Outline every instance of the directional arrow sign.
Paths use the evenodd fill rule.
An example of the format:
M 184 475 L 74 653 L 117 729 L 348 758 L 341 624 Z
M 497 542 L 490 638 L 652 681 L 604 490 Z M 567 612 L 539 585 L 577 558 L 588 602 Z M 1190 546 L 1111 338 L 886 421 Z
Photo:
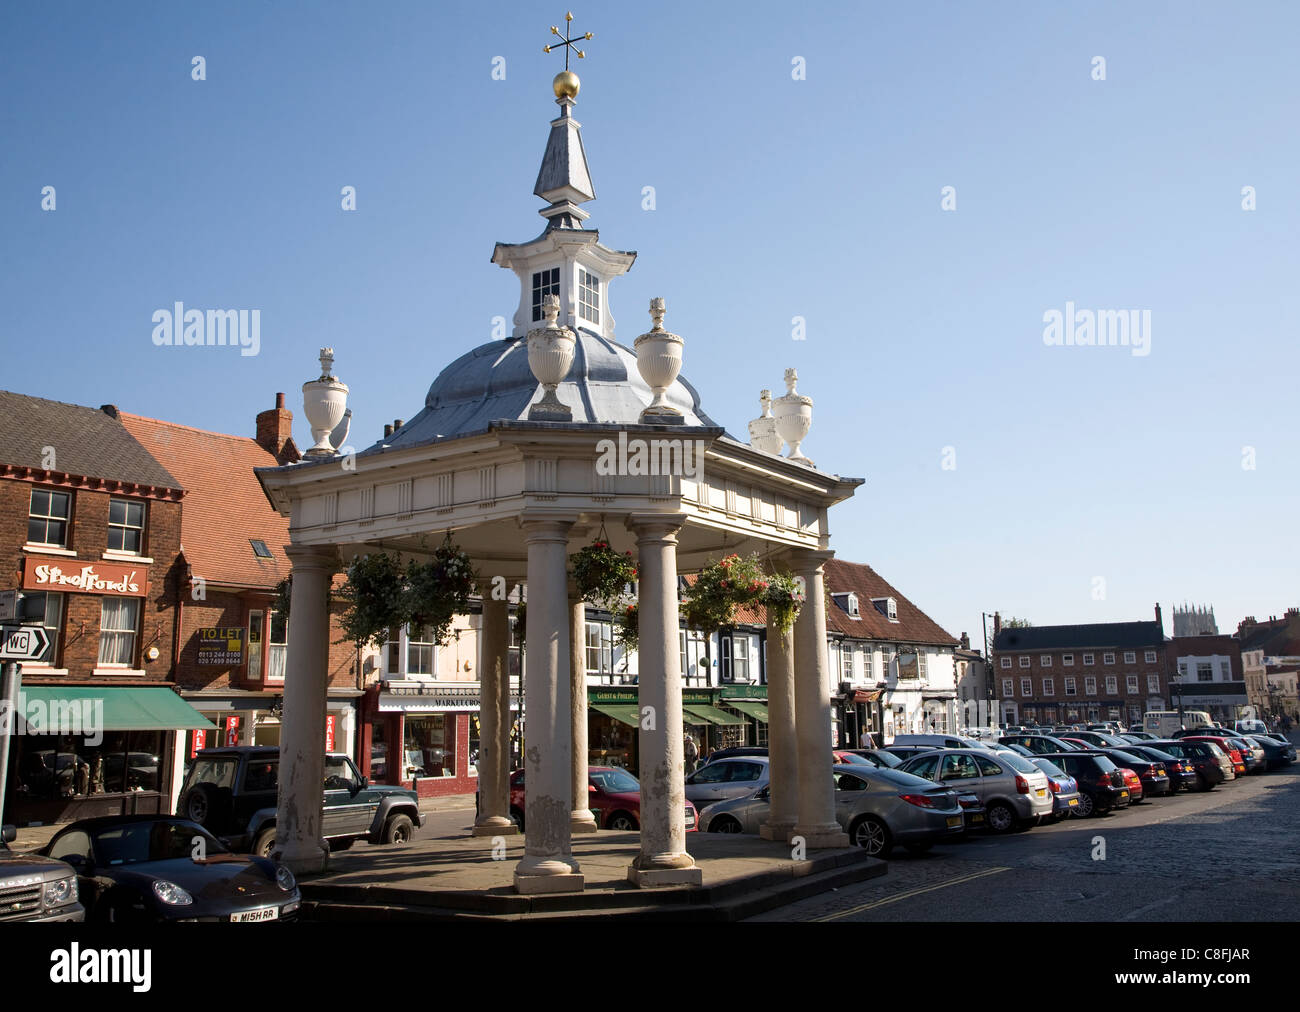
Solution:
M 0 660 L 19 661 L 36 661 L 42 658 L 50 647 L 49 637 L 45 629 L 39 626 L 27 626 L 5 625 L 0 628 Z

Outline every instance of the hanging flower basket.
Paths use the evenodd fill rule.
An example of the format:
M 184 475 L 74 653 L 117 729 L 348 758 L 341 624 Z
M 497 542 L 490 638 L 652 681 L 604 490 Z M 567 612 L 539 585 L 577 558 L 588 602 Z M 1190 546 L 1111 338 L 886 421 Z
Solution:
M 406 621 L 415 629 L 431 629 L 431 639 L 440 645 L 448 644 L 454 616 L 468 612 L 470 595 L 474 592 L 474 574 L 470 556 L 447 539 L 428 562 L 412 561 L 407 569 Z
M 770 577 L 763 572 L 756 554 L 745 558 L 732 554 L 704 568 L 689 591 L 682 609 L 688 628 L 708 630 L 733 624 L 736 610 L 740 606 L 761 603 L 769 585 Z
M 637 602 L 622 604 L 614 610 L 613 616 L 617 640 L 623 644 L 628 651 L 636 650 L 638 645 L 639 607 Z
M 768 576 L 767 588 L 760 599 L 766 611 L 768 627 L 776 630 L 783 636 L 790 631 L 806 596 L 803 580 L 789 574 L 780 573 Z
M 380 646 L 389 638 L 390 630 L 404 624 L 408 610 L 406 599 L 406 576 L 398 559 L 383 552 L 356 557 L 349 566 L 347 581 L 339 593 L 348 604 L 341 618 L 341 625 L 348 638 L 361 646 L 369 644 Z
M 630 552 L 619 554 L 605 540 L 597 540 L 591 545 L 583 547 L 571 557 L 572 573 L 582 599 L 598 607 L 606 608 L 612 611 L 617 600 L 624 595 L 627 585 L 635 581 L 637 574 L 637 569 Z

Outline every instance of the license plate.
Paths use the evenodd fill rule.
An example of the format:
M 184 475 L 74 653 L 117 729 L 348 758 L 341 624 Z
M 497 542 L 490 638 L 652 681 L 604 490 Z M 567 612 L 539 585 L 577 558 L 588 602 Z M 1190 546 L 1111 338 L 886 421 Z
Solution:
M 1077 807 L 1079 803 L 1079 798 L 1073 798 L 1068 801 L 1068 807 Z
M 232 922 L 258 922 L 276 920 L 279 916 L 279 911 L 277 907 L 267 907 L 252 910 L 233 913 L 230 918 Z
M 1120 795 L 1121 798 L 1129 798 L 1129 790 L 1121 790 Z
M 975 814 L 970 818 L 972 818 L 972 822 L 976 823 L 984 821 L 984 814 Z
M 952 816 L 947 818 L 947 825 L 949 828 L 960 827 L 963 822 L 963 816 Z
M 1036 789 L 1036 796 L 1041 798 L 1046 796 L 1046 789 Z

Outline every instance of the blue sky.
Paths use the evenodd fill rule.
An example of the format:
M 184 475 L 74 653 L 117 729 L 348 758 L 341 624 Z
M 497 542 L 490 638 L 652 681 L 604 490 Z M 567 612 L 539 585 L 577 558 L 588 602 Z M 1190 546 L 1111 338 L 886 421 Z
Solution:
M 838 555 L 869 563 L 951 632 L 978 635 L 980 611 L 1019 615 L 1040 624 L 1141 619 L 1183 600 L 1214 604 L 1223 631 L 1298 603 L 1296 344 L 1300 71 L 1293 52 L 1300 16 L 1294 3 L 991 3 L 594 5 L 576 9 L 574 28 L 592 32 L 577 109 L 598 199 L 587 207 L 607 246 L 640 252 L 635 267 L 609 291 L 622 342 L 647 329 L 649 297 L 666 297 L 669 327 L 686 338 L 684 370 L 712 416 L 742 436 L 764 386 L 781 393 L 783 368 L 794 365 L 816 409 L 805 451 L 824 468 L 868 481 L 831 519 Z M 369 443 L 393 417 L 413 417 L 441 367 L 491 336 L 491 317 L 514 313 L 515 277 L 488 262 L 494 241 L 527 241 L 542 229 L 532 188 L 554 110 L 549 82 L 563 58 L 540 52 L 564 8 L 541 4 L 325 3 L 7 3 L 0 11 L 0 329 L 6 389 L 251 435 L 254 415 L 286 390 L 300 444 L 308 442 L 298 390 L 327 343 L 352 391 L 353 444 Z M 180 300 L 192 307 L 261 309 L 262 353 L 153 346 L 151 313 Z M 1043 313 L 1076 307 L 1151 311 L 1150 355 L 1119 347 L 1045 347 Z M 340 210 L 342 186 L 356 186 L 357 211 Z M 940 210 L 942 187 L 956 188 L 956 211 Z M 807 340 L 791 340 L 792 317 L 807 319 Z M 56 187 L 57 210 L 40 209 L 44 186 Z M 642 186 L 655 186 L 656 210 L 642 211 Z M 206 58 L 206 81 L 191 80 L 193 56 Z M 1242 210 L 1242 187 L 1255 187 L 1257 210 Z M 506 80 L 492 80 L 495 56 L 506 58 Z M 1105 57 L 1106 80 L 1093 80 L 1093 57 Z M 793 58 L 806 60 L 806 80 L 792 80 Z

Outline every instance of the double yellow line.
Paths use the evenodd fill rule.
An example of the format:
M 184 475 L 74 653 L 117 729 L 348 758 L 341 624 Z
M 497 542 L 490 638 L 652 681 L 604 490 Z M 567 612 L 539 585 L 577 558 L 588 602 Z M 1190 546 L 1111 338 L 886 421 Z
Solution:
M 914 889 L 835 913 L 812 919 L 816 922 L 826 922 L 851 916 L 865 911 L 894 903 L 930 892 L 958 885 L 1011 870 L 1006 867 L 994 867 L 927 886 Z

